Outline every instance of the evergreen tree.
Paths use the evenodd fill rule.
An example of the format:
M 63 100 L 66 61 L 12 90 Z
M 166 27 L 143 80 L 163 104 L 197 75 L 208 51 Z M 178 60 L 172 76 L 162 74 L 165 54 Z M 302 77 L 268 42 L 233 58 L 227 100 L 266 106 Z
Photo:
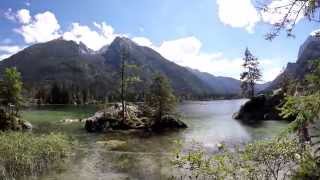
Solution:
M 169 82 L 167 78 L 162 75 L 158 74 L 153 78 L 153 81 L 151 85 L 148 93 L 146 97 L 146 104 L 150 107 L 155 109 L 155 113 L 154 115 L 156 118 L 156 120 L 161 120 L 163 116 L 168 114 L 173 111 L 174 111 L 176 104 L 176 99 L 173 93 Z
M 244 64 L 242 65 L 244 69 L 244 72 L 240 74 L 241 83 L 241 87 L 243 95 L 247 97 L 253 97 L 255 94 L 255 88 L 256 82 L 261 80 L 261 72 L 258 66 L 259 66 L 258 58 L 257 58 L 251 54 L 251 52 L 246 47 L 245 53 L 245 57 L 243 58 L 244 62 Z
M 22 84 L 20 71 L 19 73 L 16 68 L 6 68 L 4 74 L 3 79 L 0 84 L 0 96 L 1 104 L 5 106 L 9 106 L 10 105 L 14 106 L 17 112 L 18 112 L 19 109 L 23 101 L 22 94 L 21 96 L 22 88 Z

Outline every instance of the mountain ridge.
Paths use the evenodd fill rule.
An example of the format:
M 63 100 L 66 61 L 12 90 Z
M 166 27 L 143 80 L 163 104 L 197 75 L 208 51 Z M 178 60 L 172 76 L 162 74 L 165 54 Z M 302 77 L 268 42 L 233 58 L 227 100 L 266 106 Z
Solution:
M 122 37 L 117 37 L 111 44 L 103 47 L 99 51 L 94 51 L 88 48 L 85 44 L 72 41 L 68 41 L 60 38 L 48 42 L 31 45 L 10 57 L 0 61 L 0 74 L 6 67 L 16 67 L 21 73 L 25 84 L 34 97 L 41 88 L 45 89 L 50 92 L 50 86 L 55 83 L 66 89 L 72 89 L 74 92 L 73 96 L 79 92 L 87 91 L 95 98 L 100 99 L 105 96 L 112 97 L 116 94 L 119 75 L 121 58 L 120 55 L 122 49 L 126 48 L 129 55 L 127 61 L 128 64 L 134 64 L 138 66 L 141 71 L 139 75 L 145 84 L 140 84 L 134 87 L 139 93 L 143 94 L 147 85 L 151 82 L 153 74 L 158 73 L 164 74 L 169 80 L 176 94 L 184 98 L 198 97 L 203 96 L 226 96 L 240 94 L 236 93 L 237 89 L 231 91 L 221 90 L 217 91 L 217 88 L 203 79 L 198 75 L 187 68 L 179 65 L 165 58 L 159 53 L 148 47 L 140 46 L 128 38 Z M 230 83 L 234 87 L 238 85 L 238 81 L 232 78 L 220 77 L 215 78 L 220 79 L 220 83 L 224 80 L 228 80 L 227 84 Z M 206 72 L 206 76 L 216 77 Z

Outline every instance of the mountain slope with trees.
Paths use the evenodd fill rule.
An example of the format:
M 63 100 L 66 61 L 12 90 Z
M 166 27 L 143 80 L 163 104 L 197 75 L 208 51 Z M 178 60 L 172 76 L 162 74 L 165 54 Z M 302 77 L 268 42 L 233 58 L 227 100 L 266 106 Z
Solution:
M 26 94 L 30 97 L 37 99 L 39 103 L 51 103 L 55 104 L 72 103 L 84 103 L 96 100 L 104 100 L 107 98 L 112 101 L 119 99 L 120 76 L 121 62 L 121 49 L 126 48 L 128 52 L 127 64 L 137 66 L 140 81 L 129 88 L 128 96 L 129 100 L 140 100 L 145 93 L 145 88 L 150 85 L 153 75 L 157 73 L 165 74 L 173 88 L 175 94 L 185 99 L 193 98 L 222 97 L 239 95 L 240 91 L 239 86 L 239 81 L 231 78 L 217 77 L 207 73 L 197 72 L 178 65 L 173 62 L 166 59 L 151 48 L 140 46 L 129 39 L 122 37 L 118 37 L 109 45 L 95 52 L 87 48 L 83 43 L 78 44 L 72 41 L 67 41 L 62 39 L 58 39 L 43 43 L 33 45 L 0 62 L 0 73 L 9 67 L 16 67 L 21 73 L 26 90 Z

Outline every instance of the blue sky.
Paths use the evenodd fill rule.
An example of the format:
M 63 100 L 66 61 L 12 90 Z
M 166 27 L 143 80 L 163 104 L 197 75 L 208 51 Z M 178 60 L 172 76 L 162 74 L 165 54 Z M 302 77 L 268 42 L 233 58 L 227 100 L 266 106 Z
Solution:
M 218 76 L 230 76 L 238 79 L 241 71 L 240 65 L 244 50 L 247 47 L 260 59 L 265 81 L 272 80 L 289 61 L 295 62 L 299 47 L 311 32 L 319 28 L 319 24 L 310 22 L 301 18 L 295 30 L 296 38 L 287 38 L 284 34 L 271 42 L 264 40 L 264 35 L 272 28 L 268 23 L 278 17 L 268 17 L 263 19 L 250 0 L 187 0 L 163 0 L 159 1 L 141 0 L 63 0 L 0 0 L 0 60 L 25 47 L 35 43 L 44 42 L 61 36 L 66 39 L 84 43 L 89 47 L 96 50 L 102 46 L 111 43 L 116 36 L 127 36 L 139 44 L 151 47 L 167 58 L 179 64 L 211 73 Z

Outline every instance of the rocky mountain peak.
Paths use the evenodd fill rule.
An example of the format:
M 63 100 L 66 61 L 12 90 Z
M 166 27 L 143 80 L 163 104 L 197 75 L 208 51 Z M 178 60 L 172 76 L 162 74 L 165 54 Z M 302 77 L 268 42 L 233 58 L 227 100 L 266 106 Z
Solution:
M 308 60 L 312 60 L 320 57 L 320 36 L 319 32 L 315 33 L 312 33 L 302 45 L 301 45 L 299 50 L 297 63 L 303 63 Z

